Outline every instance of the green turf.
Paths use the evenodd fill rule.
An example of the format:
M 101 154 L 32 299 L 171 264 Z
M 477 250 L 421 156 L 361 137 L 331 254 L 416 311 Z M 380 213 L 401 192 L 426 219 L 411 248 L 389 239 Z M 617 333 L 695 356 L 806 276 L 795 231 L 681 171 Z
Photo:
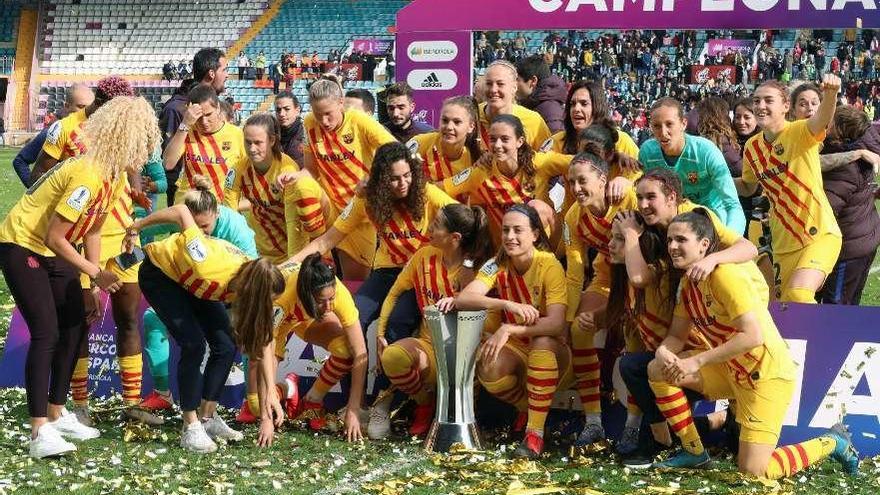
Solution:
M 184 453 L 178 446 L 180 422 L 170 417 L 167 425 L 151 433 L 125 426 L 118 418 L 119 398 L 94 404 L 93 408 L 108 410 L 98 416 L 103 437 L 80 445 L 77 453 L 58 460 L 34 461 L 27 456 L 26 441 L 29 435 L 23 390 L 0 390 L 0 494 L 50 494 L 68 491 L 78 494 L 250 494 L 379 493 L 392 495 L 465 494 L 475 493 L 528 494 L 521 488 L 558 487 L 560 491 L 539 493 L 591 494 L 598 493 L 703 493 L 714 494 L 771 492 L 822 495 L 833 493 L 874 494 L 880 490 L 880 462 L 867 461 L 858 480 L 844 478 L 831 461 L 778 485 L 766 485 L 736 476 L 730 459 L 720 459 L 711 470 L 699 473 L 630 472 L 621 468 L 607 452 L 571 457 L 568 452 L 554 451 L 539 463 L 506 461 L 511 445 L 489 444 L 489 454 L 436 457 L 423 452 L 419 443 L 402 438 L 351 446 L 330 435 L 287 430 L 280 434 L 274 447 L 258 450 L 253 444 L 257 429 L 245 428 L 246 440 L 242 445 L 223 446 L 217 454 L 201 456 Z M 6 213 L 24 190 L 9 165 L 16 151 L 0 147 L 0 212 Z M 7 331 L 12 305 L 4 280 L 0 276 L 0 347 Z M 880 282 L 874 273 L 866 290 L 864 303 L 880 305 Z

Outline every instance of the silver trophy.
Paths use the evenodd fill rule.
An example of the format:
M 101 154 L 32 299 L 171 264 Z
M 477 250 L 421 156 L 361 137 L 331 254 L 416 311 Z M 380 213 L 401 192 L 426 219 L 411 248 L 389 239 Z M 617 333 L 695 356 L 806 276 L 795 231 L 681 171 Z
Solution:
M 434 305 L 424 308 L 423 313 L 431 334 L 437 365 L 436 416 L 425 441 L 425 447 L 428 451 L 447 452 L 453 444 L 459 443 L 469 449 L 482 449 L 475 418 L 473 385 L 475 373 L 476 352 L 481 340 L 483 325 L 487 315 L 486 311 L 454 311 L 444 314 L 439 312 Z

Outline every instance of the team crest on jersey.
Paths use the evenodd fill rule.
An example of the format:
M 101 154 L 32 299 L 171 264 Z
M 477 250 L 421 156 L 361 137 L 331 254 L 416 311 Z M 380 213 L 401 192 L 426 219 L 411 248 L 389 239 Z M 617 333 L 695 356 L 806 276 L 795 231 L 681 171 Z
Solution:
M 224 141 L 222 144 L 222 150 L 225 151 L 230 151 L 232 146 L 232 143 L 229 141 Z
M 466 182 L 472 171 L 470 167 L 463 170 L 457 174 L 452 178 L 452 182 L 454 186 L 458 186 Z
M 277 306 L 273 306 L 273 327 L 277 328 L 283 321 L 285 315 L 284 311 L 281 307 Z
M 67 205 L 78 212 L 82 212 L 88 203 L 91 194 L 88 188 L 84 186 L 78 186 L 73 192 L 67 200 Z
M 554 143 L 552 138 L 548 138 L 541 146 L 539 149 L 540 152 L 548 152 L 552 150 L 553 146 Z
M 47 132 L 46 141 L 56 146 L 62 132 L 62 126 L 61 121 L 57 121 L 52 124 Z
M 494 257 L 486 261 L 480 269 L 480 273 L 483 273 L 484 275 L 491 276 L 495 275 L 498 271 L 498 266 Z
M 349 134 L 344 134 L 342 137 L 344 143 L 349 145 L 353 143 L 354 141 L 354 137 L 353 133 L 347 133 Z
M 190 256 L 196 263 L 200 263 L 206 260 L 207 256 L 207 251 L 205 246 L 201 238 L 196 238 L 189 242 L 186 246 L 188 252 Z
M 784 146 L 780 143 L 778 143 L 774 145 L 773 150 L 776 155 L 779 156 L 783 155 L 785 151 Z
M 698 176 L 697 172 L 688 172 L 687 176 L 689 184 L 696 184 L 698 181 Z
M 225 179 L 225 188 L 229 189 L 233 186 L 235 179 L 236 173 L 234 169 L 230 169 L 227 173 Z

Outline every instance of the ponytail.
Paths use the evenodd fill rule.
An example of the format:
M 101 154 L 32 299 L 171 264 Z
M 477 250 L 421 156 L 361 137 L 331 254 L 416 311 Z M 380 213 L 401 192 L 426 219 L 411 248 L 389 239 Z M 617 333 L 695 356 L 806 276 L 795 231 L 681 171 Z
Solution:
M 570 167 L 580 164 L 587 164 L 602 176 L 609 177 L 610 171 L 608 163 L 603 159 L 601 154 L 595 153 L 597 147 L 598 146 L 591 142 L 587 142 L 586 145 L 585 150 L 574 156 L 570 163 Z
M 472 162 L 476 162 L 482 154 L 482 151 L 479 142 L 479 112 L 476 100 L 472 97 L 465 95 L 461 96 L 456 96 L 448 98 L 443 102 L 443 106 L 450 105 L 456 105 L 466 110 L 474 125 L 474 130 L 467 135 L 465 141 L 465 146 L 468 150 Z
M 682 213 L 673 218 L 670 224 L 675 223 L 686 223 L 699 239 L 708 239 L 710 242 L 706 254 L 707 255 L 714 253 L 719 249 L 719 242 L 718 235 L 709 211 L 706 208 L 698 207 L 689 212 Z
M 475 266 L 481 266 L 491 255 L 491 236 L 488 229 L 488 217 L 481 206 L 467 206 L 456 202 L 445 206 L 438 212 L 438 217 L 448 232 L 461 234 L 461 251 L 465 258 L 472 260 Z
M 269 260 L 263 257 L 244 263 L 229 283 L 229 290 L 236 292 L 236 300 L 232 307 L 233 336 L 236 343 L 246 355 L 253 357 L 261 355 L 262 349 L 272 341 L 274 334 L 273 299 L 285 291 L 285 279 L 280 270 Z
M 307 256 L 303 261 L 300 267 L 297 283 L 297 292 L 298 298 L 308 316 L 316 319 L 320 317 L 317 313 L 317 305 L 315 299 L 315 294 L 326 287 L 335 286 L 336 282 L 335 273 L 333 267 L 324 262 L 320 253 L 314 253 Z
M 250 116 L 245 123 L 244 128 L 252 126 L 260 127 L 264 129 L 268 138 L 272 140 L 271 152 L 275 160 L 281 160 L 282 156 L 280 124 L 275 116 L 268 113 L 262 112 Z
M 216 197 L 213 192 L 213 185 L 210 179 L 203 175 L 195 175 L 192 180 L 193 184 L 193 188 L 184 194 L 184 203 L 191 212 L 193 216 L 205 213 L 211 213 L 215 214 L 219 213 L 219 205 Z

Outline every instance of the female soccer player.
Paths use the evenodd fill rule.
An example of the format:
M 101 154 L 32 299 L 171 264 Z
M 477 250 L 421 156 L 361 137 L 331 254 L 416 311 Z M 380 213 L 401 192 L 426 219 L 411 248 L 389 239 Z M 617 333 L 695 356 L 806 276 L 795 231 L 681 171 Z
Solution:
M 788 302 L 815 303 L 815 294 L 833 268 L 841 248 L 841 233 L 823 189 L 818 151 L 828 125 L 833 117 L 840 79 L 833 74 L 825 74 L 822 88 L 824 97 L 815 114 L 808 119 L 789 122 L 784 119 L 790 108 L 788 90 L 782 85 L 772 81 L 761 84 L 754 92 L 753 98 L 758 124 L 762 129 L 762 133 L 751 138 L 745 145 L 743 176 L 735 182 L 741 196 L 750 196 L 760 183 L 771 204 L 770 217 L 771 243 L 779 300 Z
M 28 326 L 31 338 L 25 367 L 27 400 L 32 434 L 29 448 L 30 456 L 38 458 L 56 455 L 75 450 L 75 446 L 62 438 L 89 439 L 99 436 L 98 430 L 82 424 L 64 409 L 76 357 L 85 333 L 84 295 L 79 280 L 80 273 L 88 275 L 92 289 L 87 295 L 95 308 L 99 308 L 99 289 L 112 293 L 122 287 L 119 277 L 100 263 L 101 226 L 127 185 L 126 174 L 137 173 L 161 141 L 153 110 L 143 98 L 117 97 L 94 112 L 81 129 L 90 146 L 83 155 L 61 162 L 42 175 L 12 209 L 0 226 L 0 267 L 14 299 Z
M 274 313 L 277 323 L 274 332 L 274 352 L 277 360 L 283 359 L 287 341 L 290 335 L 294 334 L 304 341 L 325 349 L 330 353 L 311 389 L 303 397 L 299 396 L 297 375 L 290 374 L 285 381 L 287 389 L 282 391 L 287 400 L 289 417 L 296 420 L 307 420 L 311 430 L 321 430 L 327 422 L 324 418 L 323 400 L 328 391 L 344 376 L 350 372 L 352 377 L 348 401 L 343 418 L 347 441 L 361 440 L 360 412 L 365 388 L 368 359 L 364 336 L 358 318 L 358 310 L 349 291 L 335 275 L 332 267 L 324 262 L 319 253 L 313 253 L 305 258 L 301 265 L 288 264 L 282 267 L 286 282 L 286 289 L 275 301 Z M 261 396 L 261 411 L 265 411 L 265 405 Z M 274 370 L 269 376 L 274 379 Z
M 553 231 L 555 211 L 543 201 L 536 201 L 538 192 L 547 190 L 550 178 L 564 173 L 572 156 L 552 152 L 536 153 L 527 141 L 523 124 L 517 116 L 503 114 L 495 117 L 489 130 L 491 154 L 485 156 L 473 166 L 444 181 L 443 187 L 446 192 L 455 197 L 468 194 L 472 204 L 478 204 L 485 208 L 490 219 L 490 228 L 495 242 L 500 239 L 502 217 L 507 208 L 514 204 L 534 202 L 539 211 L 546 226 Z
M 416 147 L 422 160 L 426 178 L 433 182 L 440 182 L 471 166 L 482 154 L 478 141 L 477 124 L 477 110 L 471 97 L 459 96 L 446 99 L 441 109 L 440 130 L 415 136 L 407 143 L 407 147 Z
M 552 252 L 538 212 L 530 206 L 518 204 L 510 207 L 502 218 L 502 246 L 496 258 L 490 260 L 481 267 L 474 281 L 467 285 L 455 299 L 455 308 L 462 310 L 491 310 L 490 316 L 484 328 L 488 334 L 477 353 L 477 377 L 486 390 L 505 402 L 515 405 L 522 418 L 527 409 L 527 422 L 525 438 L 514 454 L 519 457 L 536 458 L 543 452 L 544 425 L 556 387 L 571 383 L 571 353 L 563 341 L 566 306 L 564 271 Z M 491 289 L 497 289 L 497 298 L 486 295 Z
M 566 320 L 572 323 L 581 312 L 600 315 L 607 302 L 610 285 L 610 268 L 608 260 L 608 250 L 612 221 L 619 211 L 634 209 L 637 203 L 635 191 L 631 186 L 618 202 L 613 202 L 609 195 L 607 186 L 610 173 L 609 164 L 598 155 L 603 152 L 594 142 L 587 142 L 586 151 L 578 154 L 572 160 L 568 172 L 569 192 L 576 202 L 566 214 L 562 237 L 566 247 L 566 271 L 568 306 Z M 593 343 L 596 325 L 585 327 L 575 324 L 570 328 L 573 353 L 573 367 L 577 381 L 576 385 L 579 393 L 586 418 L 585 426 L 577 440 L 577 445 L 587 445 L 605 438 L 601 420 L 601 404 L 599 392 L 599 358 Z M 588 288 L 584 291 L 585 260 L 589 259 L 588 249 L 595 249 L 599 253 L 592 263 L 593 277 Z
M 657 397 L 657 403 L 672 428 L 681 440 L 682 450 L 658 465 L 673 468 L 701 467 L 710 460 L 694 427 L 688 402 L 681 388 L 695 390 L 713 399 L 735 399 L 741 428 L 737 463 L 740 471 L 754 476 L 776 479 L 789 476 L 830 456 L 841 463 L 847 473 L 853 475 L 858 472 L 859 459 L 843 426 L 837 425 L 824 435 L 795 445 L 777 448 L 783 419 L 794 390 L 794 364 L 768 310 L 768 288 L 754 262 L 719 265 L 708 278 L 698 282 L 688 279 L 683 281 L 669 332 L 657 350 L 655 359 L 648 367 L 650 384 Z M 676 217 L 670 225 L 667 234 L 669 253 L 674 269 L 685 271 L 714 251 L 719 243 L 712 221 L 702 208 Z M 711 344 L 710 349 L 687 353 L 681 353 L 693 325 Z
M 250 205 L 249 225 L 255 233 L 258 253 L 276 263 L 286 260 L 327 230 L 323 209 L 330 205 L 319 184 L 310 177 L 303 177 L 282 189 L 277 186 L 278 176 L 298 172 L 298 165 L 281 150 L 280 127 L 275 117 L 265 112 L 249 116 L 243 128 L 246 157 L 234 166 L 234 179 L 227 193 L 230 204 L 238 204 L 241 199 L 247 200 Z
M 213 440 L 219 438 L 234 441 L 242 440 L 243 435 L 229 427 L 216 412 L 217 403 L 232 365 L 236 348 L 225 303 L 230 302 L 241 291 L 239 304 L 246 307 L 260 304 L 271 306 L 271 299 L 284 291 L 284 280 L 279 270 L 267 259 L 250 260 L 246 254 L 228 242 L 205 235 L 186 206 L 176 205 L 163 211 L 182 231 L 145 247 L 146 257 L 140 268 L 139 279 L 144 295 L 181 350 L 178 366 L 179 399 L 184 427 L 180 443 L 182 448 L 198 453 L 214 452 L 218 447 Z M 127 240 L 137 235 L 142 225 L 138 219 L 130 228 Z M 203 374 L 200 370 L 206 349 L 206 342 L 210 352 Z M 244 320 L 257 325 L 260 321 Z
M 550 137 L 550 131 L 540 114 L 515 103 L 517 87 L 517 69 L 513 64 L 505 60 L 496 60 L 488 66 L 484 79 L 484 86 L 486 93 L 486 103 L 479 105 L 479 131 L 482 141 L 482 147 L 491 151 L 490 126 L 499 115 L 511 115 L 517 117 L 520 121 L 524 130 L 524 139 L 533 150 L 539 150 Z
M 579 134 L 593 124 L 604 124 L 616 130 L 616 127 L 610 117 L 610 113 L 604 88 L 600 82 L 587 80 L 580 80 L 570 86 L 566 103 L 564 130 L 552 135 L 552 149 L 557 152 L 574 155 L 579 151 Z M 618 153 L 634 158 L 638 158 L 638 147 L 631 137 L 625 132 L 618 132 L 615 140 L 612 144 Z
M 688 135 L 685 131 L 687 123 L 681 103 L 672 98 L 661 98 L 654 103 L 651 109 L 651 128 L 655 137 L 645 142 L 640 149 L 639 160 L 646 170 L 658 168 L 669 168 L 677 172 L 681 179 L 686 197 L 698 204 L 707 206 L 721 219 L 724 224 L 739 232 L 745 232 L 745 219 L 729 169 L 720 150 L 710 141 L 701 137 Z
M 490 257 L 490 245 L 487 214 L 478 206 L 469 207 L 459 204 L 448 204 L 439 211 L 429 231 L 430 243 L 417 251 L 398 276 L 382 306 L 377 331 L 377 347 L 384 373 L 395 387 L 413 398 L 417 404 L 409 433 L 416 436 L 423 436 L 430 427 L 435 405 L 436 362 L 429 330 L 423 321 L 417 336 L 396 341 L 390 345 L 385 338 L 389 318 L 401 294 L 415 288 L 419 308 L 435 305 L 444 312 L 451 308 L 452 298 L 473 279 L 473 266 L 479 266 Z M 390 421 L 381 428 L 370 428 L 378 431 L 377 438 L 386 437 L 390 427 Z

